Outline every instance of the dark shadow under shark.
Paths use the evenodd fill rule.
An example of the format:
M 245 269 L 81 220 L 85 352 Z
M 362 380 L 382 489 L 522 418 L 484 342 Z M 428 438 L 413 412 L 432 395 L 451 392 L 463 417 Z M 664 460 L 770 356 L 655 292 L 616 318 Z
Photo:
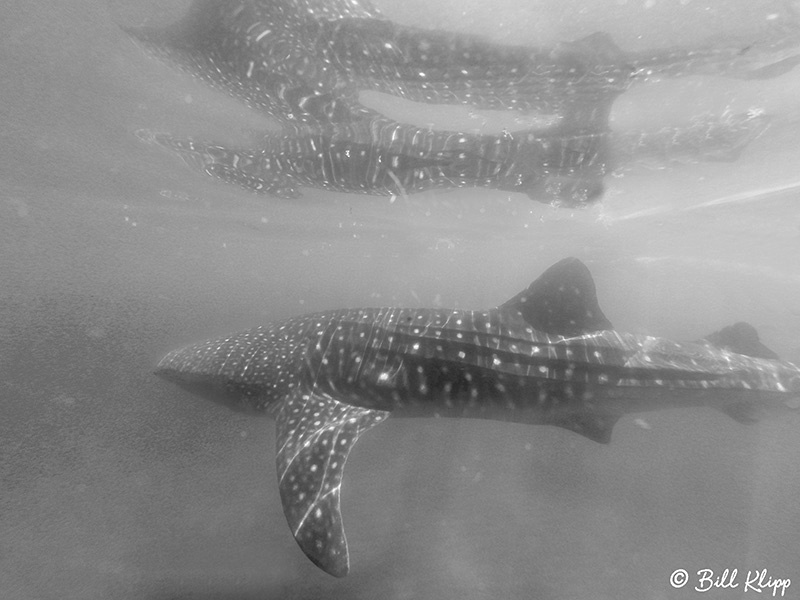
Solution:
M 340 490 L 346 457 L 361 434 L 393 415 L 409 417 L 469 417 L 562 427 L 599 443 L 608 443 L 616 420 L 628 413 L 680 407 L 711 406 L 746 424 L 756 421 L 762 409 L 800 409 L 800 367 L 782 361 L 760 342 L 753 327 L 742 322 L 694 342 L 675 342 L 660 338 L 615 331 L 599 307 L 591 274 L 580 261 L 570 257 L 551 267 L 530 286 L 497 308 L 485 311 L 386 308 L 337 310 L 302 316 L 173 351 L 160 360 L 156 373 L 186 388 L 241 410 L 274 416 L 277 429 L 277 472 L 283 509 L 292 532 L 303 552 L 322 570 L 339 577 L 349 572 L 349 556 L 340 509 Z

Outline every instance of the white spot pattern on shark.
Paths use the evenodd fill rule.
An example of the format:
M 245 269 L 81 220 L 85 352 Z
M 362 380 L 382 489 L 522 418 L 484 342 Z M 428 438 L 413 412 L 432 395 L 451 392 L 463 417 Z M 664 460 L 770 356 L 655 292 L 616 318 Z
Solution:
M 349 571 L 349 555 L 340 512 L 340 491 L 347 455 L 361 434 L 391 416 L 439 416 L 493 419 L 561 427 L 600 443 L 609 443 L 614 424 L 624 414 L 674 407 L 713 406 L 742 423 L 755 422 L 761 409 L 796 410 L 800 407 L 800 367 L 781 360 L 760 342 L 753 327 L 741 322 L 694 342 L 679 342 L 616 331 L 600 309 L 591 275 L 578 259 L 566 259 L 551 267 L 527 288 L 494 310 L 482 311 L 386 308 L 339 310 L 303 316 L 170 352 L 160 361 L 156 372 L 180 385 L 240 409 L 273 414 L 277 423 L 277 469 L 284 512 L 299 546 L 314 563 L 327 572 L 340 577 Z

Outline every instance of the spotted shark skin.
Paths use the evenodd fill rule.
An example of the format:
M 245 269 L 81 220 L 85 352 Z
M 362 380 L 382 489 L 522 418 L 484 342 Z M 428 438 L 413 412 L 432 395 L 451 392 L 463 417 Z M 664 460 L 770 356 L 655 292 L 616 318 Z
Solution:
M 562 114 L 570 126 L 604 125 L 614 99 L 636 81 L 692 75 L 714 75 L 751 79 L 775 78 L 800 63 L 800 29 L 793 14 L 782 20 L 763 39 L 713 43 L 696 48 L 670 48 L 630 52 L 623 51 L 602 31 L 548 48 L 496 44 L 480 36 L 402 26 L 384 18 L 379 11 L 364 0 L 196 0 L 183 20 L 167 28 L 124 28 L 131 36 L 155 54 L 285 123 L 326 124 L 368 120 L 376 115 L 357 101 L 359 90 L 381 91 L 418 102 L 464 104 L 479 108 Z
M 567 134 L 557 133 L 539 135 L 529 132 L 492 136 L 424 130 L 387 121 L 379 128 L 377 119 L 371 123 L 371 133 L 341 132 L 333 136 L 312 130 L 300 134 L 265 136 L 258 150 L 230 149 L 214 144 L 177 139 L 167 134 L 141 131 L 138 137 L 174 152 L 188 165 L 216 178 L 252 191 L 282 198 L 300 197 L 299 187 L 310 187 L 332 191 L 398 197 L 435 189 L 479 187 L 527 194 L 532 199 L 554 205 L 579 207 L 595 201 L 603 192 L 603 178 L 611 165 L 606 135 L 593 132 Z
M 212 176 L 258 192 L 289 198 L 299 197 L 299 185 L 344 192 L 397 196 L 433 189 L 480 186 L 505 191 L 522 192 L 539 201 L 566 207 L 584 206 L 601 198 L 604 189 L 603 176 L 615 168 L 615 153 L 625 162 L 631 147 L 645 153 L 654 147 L 653 136 L 611 137 L 608 119 L 614 100 L 636 80 L 701 73 L 772 77 L 792 67 L 800 36 L 785 34 L 760 45 L 741 45 L 631 53 L 622 52 L 608 35 L 600 32 L 548 48 L 502 45 L 479 36 L 402 26 L 385 19 L 372 5 L 357 0 L 196 0 L 183 20 L 164 29 L 126 28 L 132 37 L 157 55 L 276 119 L 295 140 L 273 135 L 255 149 L 226 149 L 212 143 L 176 139 L 164 134 L 146 135 Z M 554 129 L 513 133 L 514 141 L 456 132 L 434 132 L 391 121 L 359 102 L 360 91 L 380 91 L 418 102 L 470 105 L 479 108 L 537 112 L 558 119 Z M 453 139 L 464 139 L 487 154 L 447 149 Z M 394 144 L 398 130 L 405 146 Z
M 330 68 L 301 50 L 306 41 L 301 36 L 304 25 L 315 15 L 319 19 L 332 19 L 369 17 L 380 18 L 380 13 L 367 3 L 350 0 L 321 1 L 315 0 L 267 0 L 256 2 L 245 0 L 196 0 L 182 20 L 167 28 L 122 28 L 135 40 L 156 56 L 242 101 L 286 126 L 292 126 L 297 123 L 326 125 L 332 122 L 348 122 L 373 117 L 374 113 L 356 104 L 344 93 L 335 96 L 330 93 Z
M 169 28 L 124 28 L 128 33 L 154 54 L 238 98 L 289 126 L 297 123 L 323 125 L 371 120 L 377 114 L 358 102 L 358 91 L 376 90 L 420 102 L 470 105 L 479 108 L 570 114 L 569 122 L 604 123 L 614 99 L 626 89 L 634 68 L 624 62 L 622 53 L 607 34 L 597 33 L 577 41 L 559 44 L 550 49 L 495 44 L 479 36 L 401 26 L 385 19 L 372 6 L 335 0 L 328 3 L 291 0 L 197 0 L 183 20 Z
M 360 132 L 351 127 L 331 136 L 313 129 L 291 135 L 266 135 L 257 149 L 235 149 L 143 130 L 138 134 L 142 140 L 170 150 L 192 167 L 218 179 L 261 194 L 285 198 L 299 198 L 301 186 L 333 191 L 398 197 L 429 190 L 475 187 L 522 193 L 537 201 L 563 207 L 583 207 L 599 199 L 604 189 L 603 177 L 610 172 L 640 165 L 661 170 L 675 164 L 737 159 L 745 147 L 765 131 L 771 118 L 758 111 L 736 115 L 702 115 L 683 127 L 663 128 L 657 131 L 618 134 L 608 131 L 567 132 L 558 130 L 549 133 L 515 132 L 497 136 L 432 131 L 405 126 L 389 120 L 376 119 Z
M 600 443 L 609 443 L 614 424 L 623 414 L 667 408 L 713 406 L 742 423 L 755 422 L 761 409 L 796 411 L 800 406 L 800 367 L 780 360 L 760 342 L 753 327 L 742 322 L 695 342 L 675 342 L 660 338 L 615 331 L 597 304 L 595 285 L 588 270 L 578 259 L 568 258 L 549 268 L 530 286 L 497 308 L 485 311 L 389 308 L 337 310 L 301 316 L 170 352 L 157 364 L 157 374 L 183 387 L 242 411 L 271 415 L 276 419 L 277 472 L 281 499 L 288 524 L 300 548 L 319 568 L 334 576 L 345 576 L 351 568 L 340 508 L 340 494 L 344 464 L 351 449 L 361 435 L 389 417 L 469 417 L 562 427 Z

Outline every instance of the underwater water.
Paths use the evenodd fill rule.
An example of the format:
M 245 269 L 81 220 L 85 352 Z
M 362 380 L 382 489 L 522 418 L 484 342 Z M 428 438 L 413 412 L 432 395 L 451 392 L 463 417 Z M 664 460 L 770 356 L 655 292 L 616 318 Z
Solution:
M 154 366 L 167 351 L 189 343 L 316 310 L 370 306 L 491 308 L 509 299 L 566 255 L 579 257 L 593 273 L 603 311 L 618 330 L 691 341 L 738 321 L 753 323 L 763 343 L 787 360 L 800 364 L 800 67 L 764 80 L 697 75 L 636 84 L 614 101 L 609 124 L 621 135 L 682 128 L 707 115 L 766 114 L 770 125 L 731 161 L 690 152 L 632 161 L 605 177 L 603 200 L 585 209 L 555 208 L 514 192 L 489 189 L 434 190 L 394 198 L 305 189 L 297 200 L 261 196 L 205 176 L 162 148 L 142 143 L 137 131 L 162 131 L 242 146 L 276 125 L 264 115 L 147 55 L 118 26 L 172 22 L 187 10 L 189 2 L 109 4 L 99 0 L 76 0 L 71 3 L 6 1 L 0 26 L 0 407 L 0 599 L 422 598 L 639 599 L 764 597 L 743 588 L 747 572 L 768 569 L 768 577 L 792 580 L 785 598 L 800 597 L 800 413 L 766 417 L 747 427 L 707 407 L 624 416 L 606 446 L 559 428 L 467 419 L 391 419 L 364 435 L 349 457 L 341 498 L 351 555 L 351 574 L 338 580 L 317 569 L 298 548 L 285 522 L 275 474 L 275 430 L 271 419 L 237 413 L 190 394 L 153 375 Z M 388 18 L 405 25 L 482 34 L 499 43 L 550 45 L 604 30 L 624 49 L 640 50 L 760 35 L 768 22 L 791 15 L 790 3 L 639 0 L 555 2 L 382 0 L 376 4 Z M 364 99 L 404 121 L 487 132 L 513 127 L 519 117 L 412 103 L 372 95 Z M 739 570 L 739 585 L 696 592 L 699 570 Z M 676 569 L 687 569 L 691 584 L 677 590 L 669 581 Z

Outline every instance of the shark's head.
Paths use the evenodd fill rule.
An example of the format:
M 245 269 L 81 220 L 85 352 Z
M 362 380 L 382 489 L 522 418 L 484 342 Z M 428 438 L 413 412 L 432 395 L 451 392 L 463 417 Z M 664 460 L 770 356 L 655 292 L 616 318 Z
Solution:
M 302 333 L 302 327 L 293 332 L 284 327 L 263 326 L 225 338 L 212 340 L 173 351 L 162 358 L 155 370 L 156 374 L 192 392 L 238 411 L 251 412 L 266 412 L 295 385 L 293 378 L 298 370 L 293 365 L 295 351 L 303 346 L 298 340 Z
M 210 373 L 192 372 L 182 372 L 170 366 L 168 361 L 178 354 L 174 352 L 166 356 L 158 365 L 155 372 L 159 376 L 196 395 L 239 412 L 256 412 L 262 404 L 258 398 L 264 393 L 260 390 L 243 388 L 234 382 L 217 377 Z M 180 351 L 185 350 L 189 352 L 189 347 Z

